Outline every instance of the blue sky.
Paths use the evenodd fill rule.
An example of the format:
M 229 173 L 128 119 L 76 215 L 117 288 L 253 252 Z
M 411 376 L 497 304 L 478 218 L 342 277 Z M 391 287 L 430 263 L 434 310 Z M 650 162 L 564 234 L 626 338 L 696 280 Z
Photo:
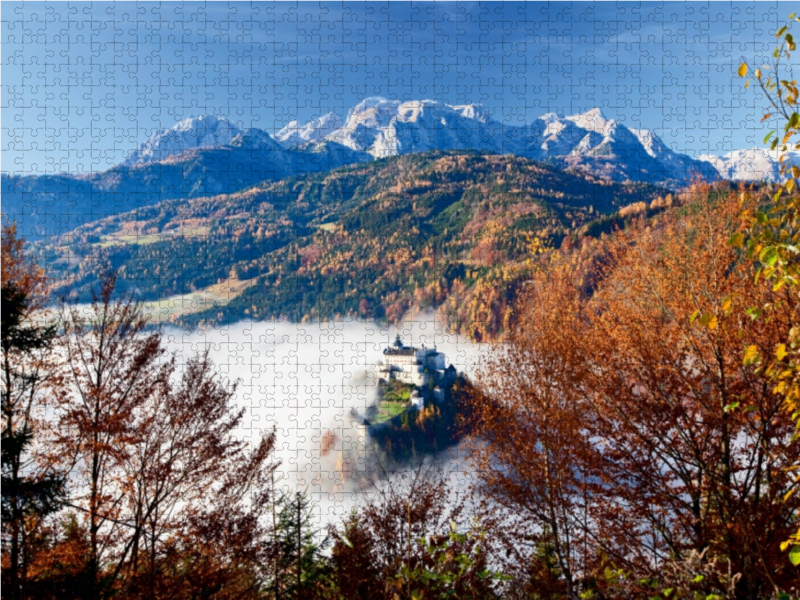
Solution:
M 760 145 L 766 129 L 758 123 L 765 101 L 752 90 L 745 92 L 735 72 L 741 61 L 756 62 L 774 47 L 773 32 L 795 8 L 789 2 L 607 3 L 382 3 L 72 3 L 2 2 L 2 107 L 2 171 L 20 173 L 103 170 L 119 162 L 156 128 L 169 127 L 182 118 L 208 112 L 227 117 L 245 127 L 258 127 L 274 133 L 292 119 L 304 121 L 333 110 L 342 116 L 362 98 L 376 95 L 404 100 L 429 98 L 453 104 L 482 103 L 501 121 L 518 126 L 548 112 L 571 114 L 597 107 L 630 126 L 654 129 L 673 149 L 695 155 Z

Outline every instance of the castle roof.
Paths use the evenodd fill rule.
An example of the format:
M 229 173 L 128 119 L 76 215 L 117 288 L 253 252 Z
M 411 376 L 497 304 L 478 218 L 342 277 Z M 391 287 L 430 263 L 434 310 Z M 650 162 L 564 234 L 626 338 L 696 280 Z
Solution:
M 417 351 L 414 347 L 403 347 L 399 348 L 395 347 L 390 347 L 384 350 L 384 354 L 388 355 L 401 356 L 415 356 Z
M 400 335 L 398 334 L 395 341 L 392 346 L 384 350 L 384 354 L 388 355 L 399 356 L 416 356 L 417 349 L 413 347 L 405 346 L 402 341 Z
M 433 349 L 427 348 L 423 345 L 422 349 L 411 346 L 405 346 L 402 341 L 399 334 L 398 334 L 394 343 L 383 351 L 384 355 L 401 356 L 416 356 L 419 351 L 422 350 L 426 356 L 434 355 L 438 353 L 435 347 Z

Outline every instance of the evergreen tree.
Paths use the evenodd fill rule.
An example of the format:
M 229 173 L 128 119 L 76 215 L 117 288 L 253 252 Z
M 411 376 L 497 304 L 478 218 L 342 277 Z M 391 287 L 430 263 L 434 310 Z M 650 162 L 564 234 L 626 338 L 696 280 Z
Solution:
M 273 580 L 270 587 L 274 598 L 286 600 L 315 598 L 321 596 L 323 583 L 326 578 L 327 570 L 322 554 L 329 542 L 327 537 L 321 538 L 321 530 L 315 526 L 317 519 L 314 514 L 314 506 L 310 499 L 302 492 L 296 492 L 292 495 L 286 493 L 278 501 L 279 508 L 274 546 L 271 550 L 273 569 Z
M 31 324 L 31 310 L 37 307 L 37 299 L 31 297 L 41 288 L 42 280 L 41 272 L 23 256 L 23 240 L 17 237 L 15 225 L 3 227 L 2 252 L 2 323 L 0 329 L 2 352 L 2 494 L 3 553 L 7 556 L 7 567 L 3 569 L 3 583 L 10 598 L 23 598 L 26 594 L 27 567 L 31 558 L 29 554 L 31 529 L 41 523 L 42 518 L 58 510 L 64 494 L 64 482 L 61 476 L 39 468 L 31 454 L 31 447 L 34 440 L 34 410 L 43 384 L 52 373 L 48 370 L 47 357 L 56 334 L 55 327 Z

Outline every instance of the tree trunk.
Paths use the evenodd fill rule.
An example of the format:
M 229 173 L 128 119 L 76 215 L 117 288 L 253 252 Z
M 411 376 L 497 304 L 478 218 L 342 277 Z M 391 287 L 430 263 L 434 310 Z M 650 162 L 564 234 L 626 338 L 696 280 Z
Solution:
M 298 498 L 297 513 L 297 571 L 296 594 L 297 600 L 300 600 L 301 573 L 302 553 L 302 525 L 301 521 L 302 517 L 301 512 L 302 505 L 300 497 Z

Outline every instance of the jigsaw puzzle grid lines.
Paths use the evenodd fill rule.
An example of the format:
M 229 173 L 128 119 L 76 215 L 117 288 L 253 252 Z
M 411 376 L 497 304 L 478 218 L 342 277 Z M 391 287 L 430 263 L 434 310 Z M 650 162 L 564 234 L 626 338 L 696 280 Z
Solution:
M 53 4 L 3 2 L 2 7 L 3 70 L 2 149 L 4 173 L 100 172 L 121 162 L 143 139 L 185 117 L 202 113 L 228 118 L 242 128 L 259 128 L 273 134 L 292 121 L 304 122 L 334 112 L 341 115 L 364 97 L 380 96 L 399 101 L 427 98 L 457 106 L 483 102 L 494 119 L 508 127 L 526 125 L 544 113 L 573 114 L 599 106 L 630 127 L 657 129 L 671 148 L 692 154 L 715 153 L 760 144 L 762 132 L 755 124 L 763 103 L 757 94 L 744 95 L 732 73 L 742 59 L 767 53 L 770 30 L 789 8 L 776 2 L 673 5 L 658 3 L 504 3 L 430 4 L 408 3 L 181 3 Z M 342 487 L 339 470 L 311 461 L 326 429 L 335 427 L 343 443 L 362 448 L 366 440 L 348 420 L 347 409 L 367 407 L 374 382 L 367 373 L 382 347 L 390 342 L 394 331 L 377 324 L 349 323 L 329 325 L 250 321 L 200 333 L 167 328 L 169 343 L 186 356 L 209 348 L 221 373 L 232 381 L 242 378 L 237 397 L 250 413 L 253 433 L 278 424 L 279 453 L 292 477 L 309 483 L 326 477 Z M 477 349 L 438 327 L 436 320 L 422 319 L 400 329 L 417 343 L 434 340 L 451 350 L 450 360 L 462 366 Z M 325 508 L 341 511 L 345 501 L 318 486 L 311 492 Z M 242 166 L 228 163 L 218 172 L 229 176 Z M 278 423 L 269 416 L 283 410 L 287 421 Z M 444 124 L 434 126 L 435 135 L 448 132 Z M 204 237 L 189 225 L 184 234 Z M 54 203 L 36 208 L 56 212 Z
M 355 7 L 333 4 L 120 4 L 90 6 L 68 2 L 64 6 L 2 3 L 3 41 L 12 51 L 4 55 L 4 171 L 13 172 L 98 171 L 118 163 L 143 137 L 188 115 L 208 112 L 273 132 L 291 120 L 303 120 L 353 106 L 355 98 L 377 95 L 400 99 L 432 97 L 456 104 L 482 102 L 490 106 L 497 121 L 518 126 L 547 111 L 574 113 L 596 106 L 611 109 L 635 128 L 656 123 L 669 141 L 682 151 L 710 152 L 755 145 L 756 136 L 741 136 L 743 108 L 752 117 L 759 105 L 757 95 L 743 96 L 729 76 L 743 57 L 766 53 L 767 30 L 782 18 L 778 3 L 708 4 L 689 4 L 683 14 L 672 5 L 623 3 L 560 5 L 515 4 L 419 5 L 370 3 Z

